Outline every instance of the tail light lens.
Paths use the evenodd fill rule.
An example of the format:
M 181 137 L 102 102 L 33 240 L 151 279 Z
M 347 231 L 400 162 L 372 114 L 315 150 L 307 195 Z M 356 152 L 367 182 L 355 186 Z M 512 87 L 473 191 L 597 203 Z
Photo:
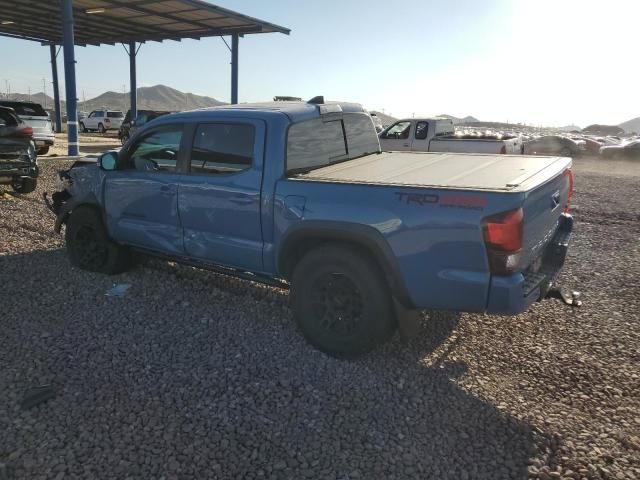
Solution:
M 33 135 L 33 128 L 31 127 L 25 127 L 16 131 L 16 135 L 20 137 L 32 137 Z
M 574 180 L 573 173 L 571 168 L 570 168 L 565 171 L 565 173 L 568 177 L 569 184 L 569 188 L 567 200 L 567 204 L 566 204 L 564 209 L 564 213 L 569 213 L 569 211 L 571 204 L 573 194 L 574 184 Z
M 490 271 L 495 274 L 500 275 L 508 275 L 514 272 L 519 266 L 523 241 L 523 210 L 521 208 L 486 217 L 483 221 L 483 233 L 489 261 Z
M 500 154 L 506 154 L 507 152 L 506 145 L 503 145 L 500 150 Z

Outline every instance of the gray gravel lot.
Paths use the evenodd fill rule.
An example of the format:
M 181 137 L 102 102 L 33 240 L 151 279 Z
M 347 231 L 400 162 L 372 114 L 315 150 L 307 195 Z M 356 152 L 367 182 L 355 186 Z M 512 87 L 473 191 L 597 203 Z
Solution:
M 69 163 L 46 159 L 38 192 L 19 198 L 0 185 L 0 479 L 134 478 L 179 479 L 236 478 L 490 479 L 551 478 L 640 479 L 640 165 L 576 160 L 575 214 L 579 223 L 562 282 L 583 292 L 584 307 L 576 311 L 550 300 L 515 318 L 435 313 L 425 316 L 419 337 L 405 346 L 397 338 L 381 350 L 351 363 L 329 358 L 306 345 L 294 326 L 282 291 L 152 259 L 124 274 L 112 278 L 71 269 L 66 257 L 62 237 L 52 233 L 53 219 L 40 199 L 41 191 L 53 191 L 53 173 Z M 51 382 L 57 397 L 29 411 L 18 406 L 26 387 Z M 123 299 L 104 296 L 113 283 L 133 284 Z

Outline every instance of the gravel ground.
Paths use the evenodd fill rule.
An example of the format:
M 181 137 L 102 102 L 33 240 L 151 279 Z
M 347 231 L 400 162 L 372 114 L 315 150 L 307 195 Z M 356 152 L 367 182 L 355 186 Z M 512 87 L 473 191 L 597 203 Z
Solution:
M 0 185 L 0 331 L 0 479 L 126 478 L 163 479 L 252 478 L 477 479 L 563 478 L 640 479 L 640 246 L 640 165 L 599 163 L 588 159 L 576 161 L 575 215 L 579 223 L 562 282 L 583 292 L 584 306 L 575 311 L 554 300 L 535 305 L 529 312 L 514 318 L 433 313 L 425 316 L 419 337 L 404 345 L 396 338 L 383 349 L 353 362 L 333 360 L 307 346 L 297 333 L 282 291 L 152 259 L 117 278 L 73 270 L 65 257 L 62 238 L 52 233 L 53 219 L 39 198 L 42 190 L 52 191 L 53 172 L 66 164 L 60 160 L 46 160 L 39 192 L 18 198 Z M 53 384 L 57 397 L 28 411 L 18 406 L 26 388 L 43 383 Z M 105 297 L 104 293 L 115 282 L 133 285 L 124 298 Z

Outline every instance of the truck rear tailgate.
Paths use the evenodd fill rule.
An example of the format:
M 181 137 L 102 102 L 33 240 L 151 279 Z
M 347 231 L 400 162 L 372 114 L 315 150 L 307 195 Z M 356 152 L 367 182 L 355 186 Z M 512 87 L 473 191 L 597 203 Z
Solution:
M 523 265 L 529 265 L 537 260 L 542 254 L 545 248 L 556 232 L 562 214 L 569 201 L 569 197 L 573 181 L 569 163 L 567 167 L 558 172 L 554 177 L 526 193 L 523 209 L 524 218 L 523 237 Z

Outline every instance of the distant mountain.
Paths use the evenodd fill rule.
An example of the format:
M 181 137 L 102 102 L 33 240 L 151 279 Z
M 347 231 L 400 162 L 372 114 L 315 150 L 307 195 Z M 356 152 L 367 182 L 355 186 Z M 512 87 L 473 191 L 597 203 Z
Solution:
M 640 117 L 638 117 L 625 122 L 624 122 L 618 125 L 627 133 L 639 133 L 640 131 Z
M 581 131 L 581 129 L 579 126 L 573 125 L 568 125 L 566 126 L 557 128 L 557 130 L 564 132 Z
M 138 103 L 138 109 L 149 109 L 160 110 L 181 111 L 225 105 L 225 103 L 214 98 L 206 96 L 202 96 L 190 93 L 185 93 L 164 85 L 158 85 L 150 87 L 141 87 L 137 89 Z M 125 111 L 129 109 L 129 93 L 121 93 L 108 91 L 92 99 L 78 103 L 78 109 L 89 112 L 90 111 L 103 108 L 115 109 Z
M 147 109 L 180 111 L 224 105 L 225 103 L 214 98 L 190 93 L 185 93 L 164 85 L 158 85 L 150 87 L 141 87 L 137 89 L 139 109 Z M 102 108 L 127 111 L 130 105 L 129 93 L 120 93 L 112 91 L 108 91 L 87 101 L 78 101 L 78 110 L 88 112 Z M 53 110 L 53 99 L 40 92 L 31 95 L 17 93 L 9 95 L 11 100 L 28 101 L 37 102 L 47 109 Z M 66 113 L 66 103 L 61 100 L 61 110 Z
M 480 122 L 478 119 L 472 116 L 468 116 L 461 118 L 446 114 L 445 114 L 438 115 L 438 118 L 442 118 L 449 119 L 453 120 L 454 125 L 460 124 L 471 123 L 476 123 Z
M 596 124 L 594 124 L 584 128 L 582 131 L 584 133 L 607 136 L 612 135 L 621 135 L 626 132 L 621 127 L 617 126 Z

